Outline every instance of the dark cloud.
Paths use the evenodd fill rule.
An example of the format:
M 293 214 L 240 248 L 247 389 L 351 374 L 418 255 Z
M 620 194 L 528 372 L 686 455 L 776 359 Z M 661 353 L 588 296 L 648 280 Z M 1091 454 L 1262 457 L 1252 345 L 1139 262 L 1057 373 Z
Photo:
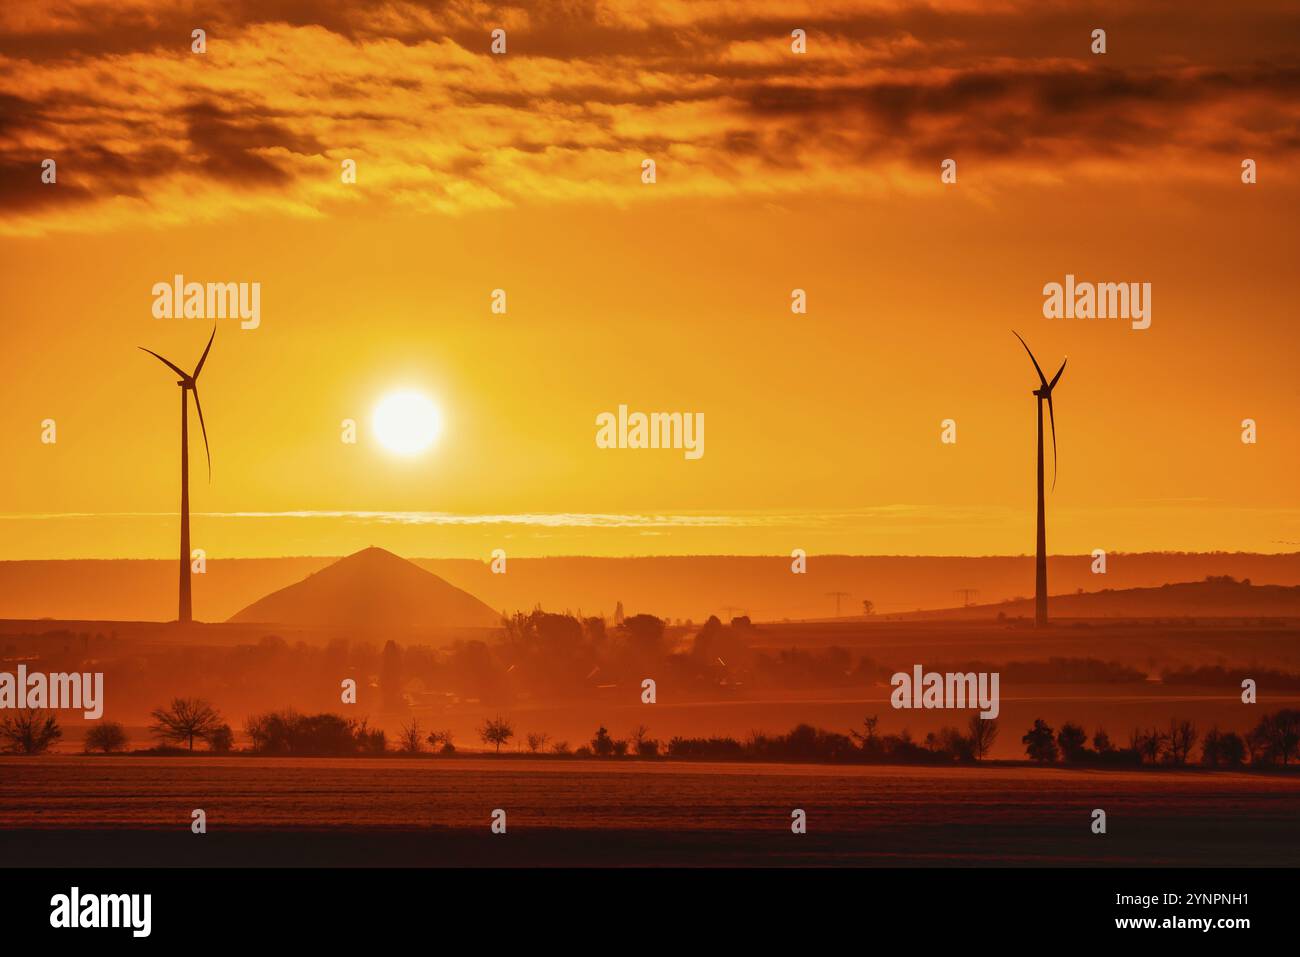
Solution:
M 67 173 L 61 170 L 56 183 L 48 184 L 41 182 L 41 159 L 0 158 L 0 207 L 13 212 L 24 212 L 38 208 L 69 205 L 88 201 L 92 196 L 86 189 L 67 181 Z
M 31 211 L 39 208 L 62 207 L 116 196 L 141 197 L 150 182 L 169 174 L 183 162 L 183 157 L 174 150 L 155 146 L 130 153 L 120 152 L 97 146 L 85 146 L 72 149 L 43 152 L 20 152 L 0 157 L 0 205 L 15 211 Z M 56 161 L 57 176 L 54 185 L 41 182 L 41 162 L 48 157 Z
M 161 2 L 148 11 L 105 3 L 83 3 L 83 22 L 20 32 L 0 26 L 0 53 L 17 59 L 0 68 L 0 195 L 20 211 L 114 196 L 147 196 L 149 183 L 178 171 L 247 190 L 282 191 L 294 184 L 295 167 L 277 154 L 320 158 L 328 148 L 312 130 L 346 130 L 346 145 L 367 150 L 367 132 L 377 139 L 449 137 L 452 159 L 403 159 L 489 187 L 499 167 L 475 152 L 496 147 L 542 165 L 551 153 L 617 154 L 633 149 L 663 152 L 690 145 L 693 166 L 736 180 L 746 167 L 788 172 L 901 160 L 928 165 L 938 156 L 974 156 L 1031 166 L 1067 158 L 1108 157 L 1167 147 L 1235 153 L 1248 138 L 1253 148 L 1296 152 L 1300 59 L 1300 5 L 1263 0 L 1248 15 L 1199 3 L 1135 10 L 1122 3 L 1103 3 L 1112 53 L 1089 56 L 1086 39 L 1097 14 L 1051 5 L 945 10 L 915 3 L 846 14 L 800 16 L 813 52 L 805 58 L 788 54 L 789 17 L 708 4 L 680 6 L 693 22 L 646 23 L 617 17 L 617 8 L 587 0 L 482 5 L 464 0 L 394 0 L 381 8 L 339 0 L 204 0 L 185 10 Z M 367 52 L 361 75 L 293 55 L 294 34 L 270 56 L 289 79 L 312 78 L 289 95 L 240 83 L 240 63 L 192 71 L 143 127 L 139 119 L 164 101 L 151 91 L 152 70 L 132 71 L 107 55 L 151 50 L 168 69 L 189 56 L 190 30 L 202 25 L 214 44 L 230 36 L 253 41 L 271 24 L 322 28 L 335 36 L 321 49 Z M 427 77 L 404 66 L 405 51 L 361 46 L 374 38 L 409 44 L 449 39 L 482 58 Z M 510 60 L 488 56 L 491 26 L 518 22 L 526 12 L 527 26 L 510 26 Z M 35 142 L 60 161 L 60 187 L 41 188 Z M 658 109 L 690 118 L 682 128 L 644 129 Z M 67 89 L 22 79 L 59 68 L 69 77 Z M 574 69 L 532 69 L 542 57 L 575 62 Z M 133 150 L 100 146 L 95 138 L 139 143 Z M 422 180 L 417 188 L 448 195 L 445 183 Z M 86 81 L 83 63 L 96 67 L 103 86 Z M 471 133 L 457 141 L 460 120 Z
M 1150 149 L 1180 141 L 1206 108 L 1232 97 L 1293 98 L 1300 87 L 1300 67 L 1252 67 L 1238 71 L 1155 71 L 1140 73 L 1111 69 L 1084 71 L 1065 65 L 1053 70 L 975 70 L 936 82 L 849 83 L 822 87 L 769 84 L 750 89 L 744 102 L 744 112 L 759 122 L 805 121 L 803 138 L 787 144 L 806 152 L 828 147 L 825 135 L 832 128 L 848 135 L 839 142 L 849 149 L 866 148 L 877 154 L 931 160 L 939 150 L 984 156 L 1054 159 L 1060 150 L 1096 155 L 1119 155 L 1129 148 Z M 1296 128 L 1290 123 L 1279 125 L 1270 140 L 1277 148 L 1291 149 L 1286 139 Z
M 188 139 L 171 146 L 153 141 L 131 151 L 113 149 L 89 141 L 39 149 L 11 147 L 0 151 L 0 198 L 11 211 L 28 211 L 116 197 L 148 198 L 149 185 L 177 172 L 197 171 L 224 182 L 253 187 L 286 183 L 290 175 L 257 151 L 277 146 L 299 154 L 317 154 L 323 150 L 318 142 L 270 119 L 233 116 L 210 102 L 193 102 L 183 110 Z M 41 130 L 53 138 L 57 131 L 53 120 L 63 103 L 38 104 L 5 94 L 0 100 L 5 122 L 0 124 L 0 140 L 13 129 Z M 57 183 L 50 185 L 40 181 L 40 163 L 47 157 L 57 162 Z
M 383 38 L 409 43 L 450 38 L 469 51 L 487 55 L 490 29 L 509 23 L 512 53 L 561 59 L 629 57 L 648 63 L 657 59 L 707 61 L 726 44 L 747 41 L 787 42 L 793 25 L 806 30 L 813 45 L 832 38 L 871 43 L 915 36 L 921 43 L 897 54 L 896 65 L 953 62 L 953 57 L 1086 58 L 1089 32 L 1101 23 L 1111 32 L 1111 59 L 1131 57 L 1150 63 L 1171 52 L 1208 63 L 1292 54 L 1300 40 L 1300 8 L 1291 0 L 1254 0 L 1248 10 L 1214 0 L 1160 0 L 1136 6 L 1129 0 L 1101 0 L 1085 5 L 1047 4 L 1033 0 L 982 8 L 963 5 L 947 10 L 942 2 L 900 2 L 889 8 L 819 10 L 816 4 L 788 10 L 756 4 L 751 8 L 683 3 L 679 11 L 695 15 L 692 22 L 645 22 L 646 8 L 637 6 L 620 19 L 618 5 L 587 0 L 538 0 L 503 3 L 472 0 L 391 0 L 381 6 L 348 0 L 205 0 L 185 5 L 161 1 L 146 8 L 122 7 L 109 0 L 84 0 L 80 23 L 17 31 L 0 29 L 0 54 L 35 60 L 86 57 L 160 50 L 188 51 L 191 29 L 203 27 L 213 41 L 265 25 L 319 27 L 354 41 Z
M 286 126 L 266 118 L 249 118 L 227 112 L 211 102 L 194 102 L 183 110 L 190 146 L 187 159 L 214 177 L 234 184 L 251 185 L 271 185 L 289 182 L 291 175 L 257 151 L 275 148 L 282 148 L 297 154 L 323 154 L 325 148 L 312 137 L 295 133 Z
M 0 92 L 0 139 L 19 131 L 28 130 L 36 131 L 46 126 L 41 105 L 25 98 L 11 94 Z

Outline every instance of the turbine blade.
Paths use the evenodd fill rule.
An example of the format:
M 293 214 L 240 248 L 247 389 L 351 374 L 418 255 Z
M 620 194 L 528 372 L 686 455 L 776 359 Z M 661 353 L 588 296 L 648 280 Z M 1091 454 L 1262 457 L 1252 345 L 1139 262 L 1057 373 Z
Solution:
M 1056 474 L 1057 470 L 1056 457 L 1056 413 L 1052 409 L 1052 390 L 1048 389 L 1048 419 L 1052 420 L 1052 490 L 1056 493 Z M 199 403 L 198 393 L 194 398 L 195 405 Z M 1056 376 L 1060 378 L 1061 374 L 1059 371 Z M 1063 364 L 1062 369 L 1066 367 Z
M 174 364 L 160 355 L 153 351 L 143 347 L 137 347 L 158 359 L 184 379 L 189 379 L 190 376 Z
M 209 476 L 209 481 L 211 478 L 211 459 L 205 425 L 197 388 L 195 386 L 192 390 L 204 440 Z
M 207 358 L 213 341 L 215 337 L 216 326 L 215 325 L 208 343 L 199 361 L 194 370 L 193 377 L 196 381 Z
M 1068 356 L 1062 363 L 1060 368 L 1051 381 L 1048 386 L 1049 391 L 1054 387 L 1061 376 L 1068 361 Z
M 1043 386 L 1047 387 L 1047 381 L 1032 352 L 1021 336 L 1013 330 L 1013 334 L 1020 340 L 1031 360 Z

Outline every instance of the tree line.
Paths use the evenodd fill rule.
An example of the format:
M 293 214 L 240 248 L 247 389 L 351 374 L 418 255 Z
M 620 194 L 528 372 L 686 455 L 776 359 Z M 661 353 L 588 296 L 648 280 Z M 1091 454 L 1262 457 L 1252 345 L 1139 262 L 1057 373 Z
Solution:
M 477 731 L 480 742 L 498 754 L 514 740 L 519 752 L 601 758 L 625 757 L 912 764 L 962 764 L 986 760 L 1000 732 L 1000 722 L 971 715 L 964 729 L 947 726 L 916 741 L 909 731 L 881 734 L 877 715 L 864 718 L 862 728 L 843 733 L 800 723 L 784 735 L 753 731 L 744 741 L 729 736 L 653 738 L 642 724 L 623 737 L 615 737 L 602 725 L 589 741 L 575 747 L 540 730 L 517 735 L 513 721 L 501 716 L 486 719 Z M 1199 743 L 1199 765 L 1211 768 L 1286 766 L 1300 756 L 1300 710 L 1286 709 L 1265 713 L 1245 735 L 1212 727 L 1202 734 L 1191 720 L 1172 718 L 1167 727 L 1135 728 L 1124 745 L 1116 744 L 1102 727 L 1089 736 L 1083 726 L 1067 721 L 1057 730 L 1039 717 L 1020 739 L 1028 759 L 1038 764 L 1113 766 L 1186 766 L 1192 764 Z M 281 755 L 358 755 L 390 753 L 387 735 L 363 719 L 349 719 L 333 713 L 306 714 L 285 709 L 248 716 L 244 728 L 251 753 Z M 193 751 L 197 741 L 213 753 L 230 753 L 234 744 L 234 732 L 215 707 L 201 698 L 175 698 L 169 705 L 153 710 L 149 731 L 163 749 Z M 0 717 L 0 751 L 38 755 L 47 751 L 64 735 L 53 713 L 28 708 Z M 425 731 L 415 719 L 403 726 L 392 751 L 408 754 L 456 752 L 451 730 Z M 96 723 L 85 735 L 85 752 L 125 752 L 130 744 L 124 727 L 115 721 Z

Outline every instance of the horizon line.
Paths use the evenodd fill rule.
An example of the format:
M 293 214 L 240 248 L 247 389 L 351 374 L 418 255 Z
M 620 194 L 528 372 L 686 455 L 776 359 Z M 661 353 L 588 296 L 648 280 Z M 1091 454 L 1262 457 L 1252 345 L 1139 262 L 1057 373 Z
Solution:
M 790 555 L 776 553 L 701 552 L 697 553 L 604 555 L 585 553 L 574 553 L 510 556 L 510 561 L 531 561 L 581 559 L 608 561 L 704 559 L 752 559 L 789 561 Z M 307 553 L 272 555 L 207 555 L 208 560 L 234 561 L 341 560 L 371 548 L 380 549 L 408 561 L 455 561 L 491 565 L 492 558 L 426 555 L 404 555 L 383 546 L 368 545 L 346 553 Z M 972 554 L 807 552 L 808 558 L 872 559 L 957 560 L 1035 559 L 1033 552 Z M 1245 550 L 1108 550 L 1108 556 L 1142 557 L 1147 556 L 1180 556 L 1209 557 L 1213 556 L 1300 557 L 1300 550 L 1270 552 Z M 141 557 L 101 557 L 85 556 L 64 558 L 0 558 L 0 564 L 47 562 L 159 562 L 175 562 L 175 556 Z M 1089 553 L 1058 552 L 1047 555 L 1050 560 L 1063 558 L 1088 560 L 1094 557 Z

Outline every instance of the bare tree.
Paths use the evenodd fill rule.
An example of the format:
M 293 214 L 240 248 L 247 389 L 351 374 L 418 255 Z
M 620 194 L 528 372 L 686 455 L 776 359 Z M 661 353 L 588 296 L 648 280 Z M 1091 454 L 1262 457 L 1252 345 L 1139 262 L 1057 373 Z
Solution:
M 940 751 L 945 752 L 957 761 L 967 762 L 975 759 L 973 739 L 962 734 L 958 729 L 953 727 L 943 727 L 939 733 Z
M 1176 765 L 1185 765 L 1198 737 L 1194 724 L 1188 719 L 1171 719 L 1168 737 L 1168 748 L 1170 760 Z
M 1252 764 L 1262 762 L 1289 764 L 1291 759 L 1300 753 L 1300 709 L 1283 709 L 1277 712 L 1264 715 L 1247 736 Z
M 543 748 L 549 739 L 549 734 L 544 732 L 532 732 L 527 735 L 526 740 L 528 748 L 531 753 L 536 753 Z
M 494 719 L 487 719 L 478 732 L 481 740 L 486 744 L 493 744 L 498 754 L 502 745 L 507 743 L 514 735 L 513 725 L 507 720 L 498 716 Z
M 1152 764 L 1157 763 L 1160 757 L 1164 752 L 1169 739 L 1156 728 L 1146 731 L 1135 729 L 1130 736 L 1130 748 L 1137 752 L 1142 759 Z
M 854 729 L 850 729 L 850 735 L 856 740 L 860 742 L 860 745 L 863 750 L 871 750 L 874 745 L 878 723 L 878 716 L 872 715 L 864 718 L 863 722 L 864 728 L 864 732 L 859 732 Z
M 1219 763 L 1219 755 L 1221 747 L 1221 733 L 1216 724 L 1208 730 L 1203 737 L 1202 744 L 1202 763 L 1208 767 L 1217 767 Z
M 44 753 L 57 740 L 62 737 L 62 733 L 53 714 L 47 714 L 39 709 L 30 708 L 18 710 L 0 719 L 0 750 L 34 755 Z
M 412 719 L 409 725 L 403 725 L 398 740 L 398 751 L 405 753 L 420 753 L 423 749 L 423 733 L 416 719 Z
M 997 737 L 999 730 L 999 725 L 997 719 L 982 719 L 978 713 L 973 713 L 968 721 L 969 737 L 974 757 L 978 760 L 982 760 L 986 757 Z
M 188 749 L 192 752 L 195 739 L 207 740 L 223 723 L 220 713 L 201 698 L 174 698 L 170 708 L 155 709 L 150 715 L 155 721 L 150 727 L 150 732 L 162 740 L 188 743 Z

